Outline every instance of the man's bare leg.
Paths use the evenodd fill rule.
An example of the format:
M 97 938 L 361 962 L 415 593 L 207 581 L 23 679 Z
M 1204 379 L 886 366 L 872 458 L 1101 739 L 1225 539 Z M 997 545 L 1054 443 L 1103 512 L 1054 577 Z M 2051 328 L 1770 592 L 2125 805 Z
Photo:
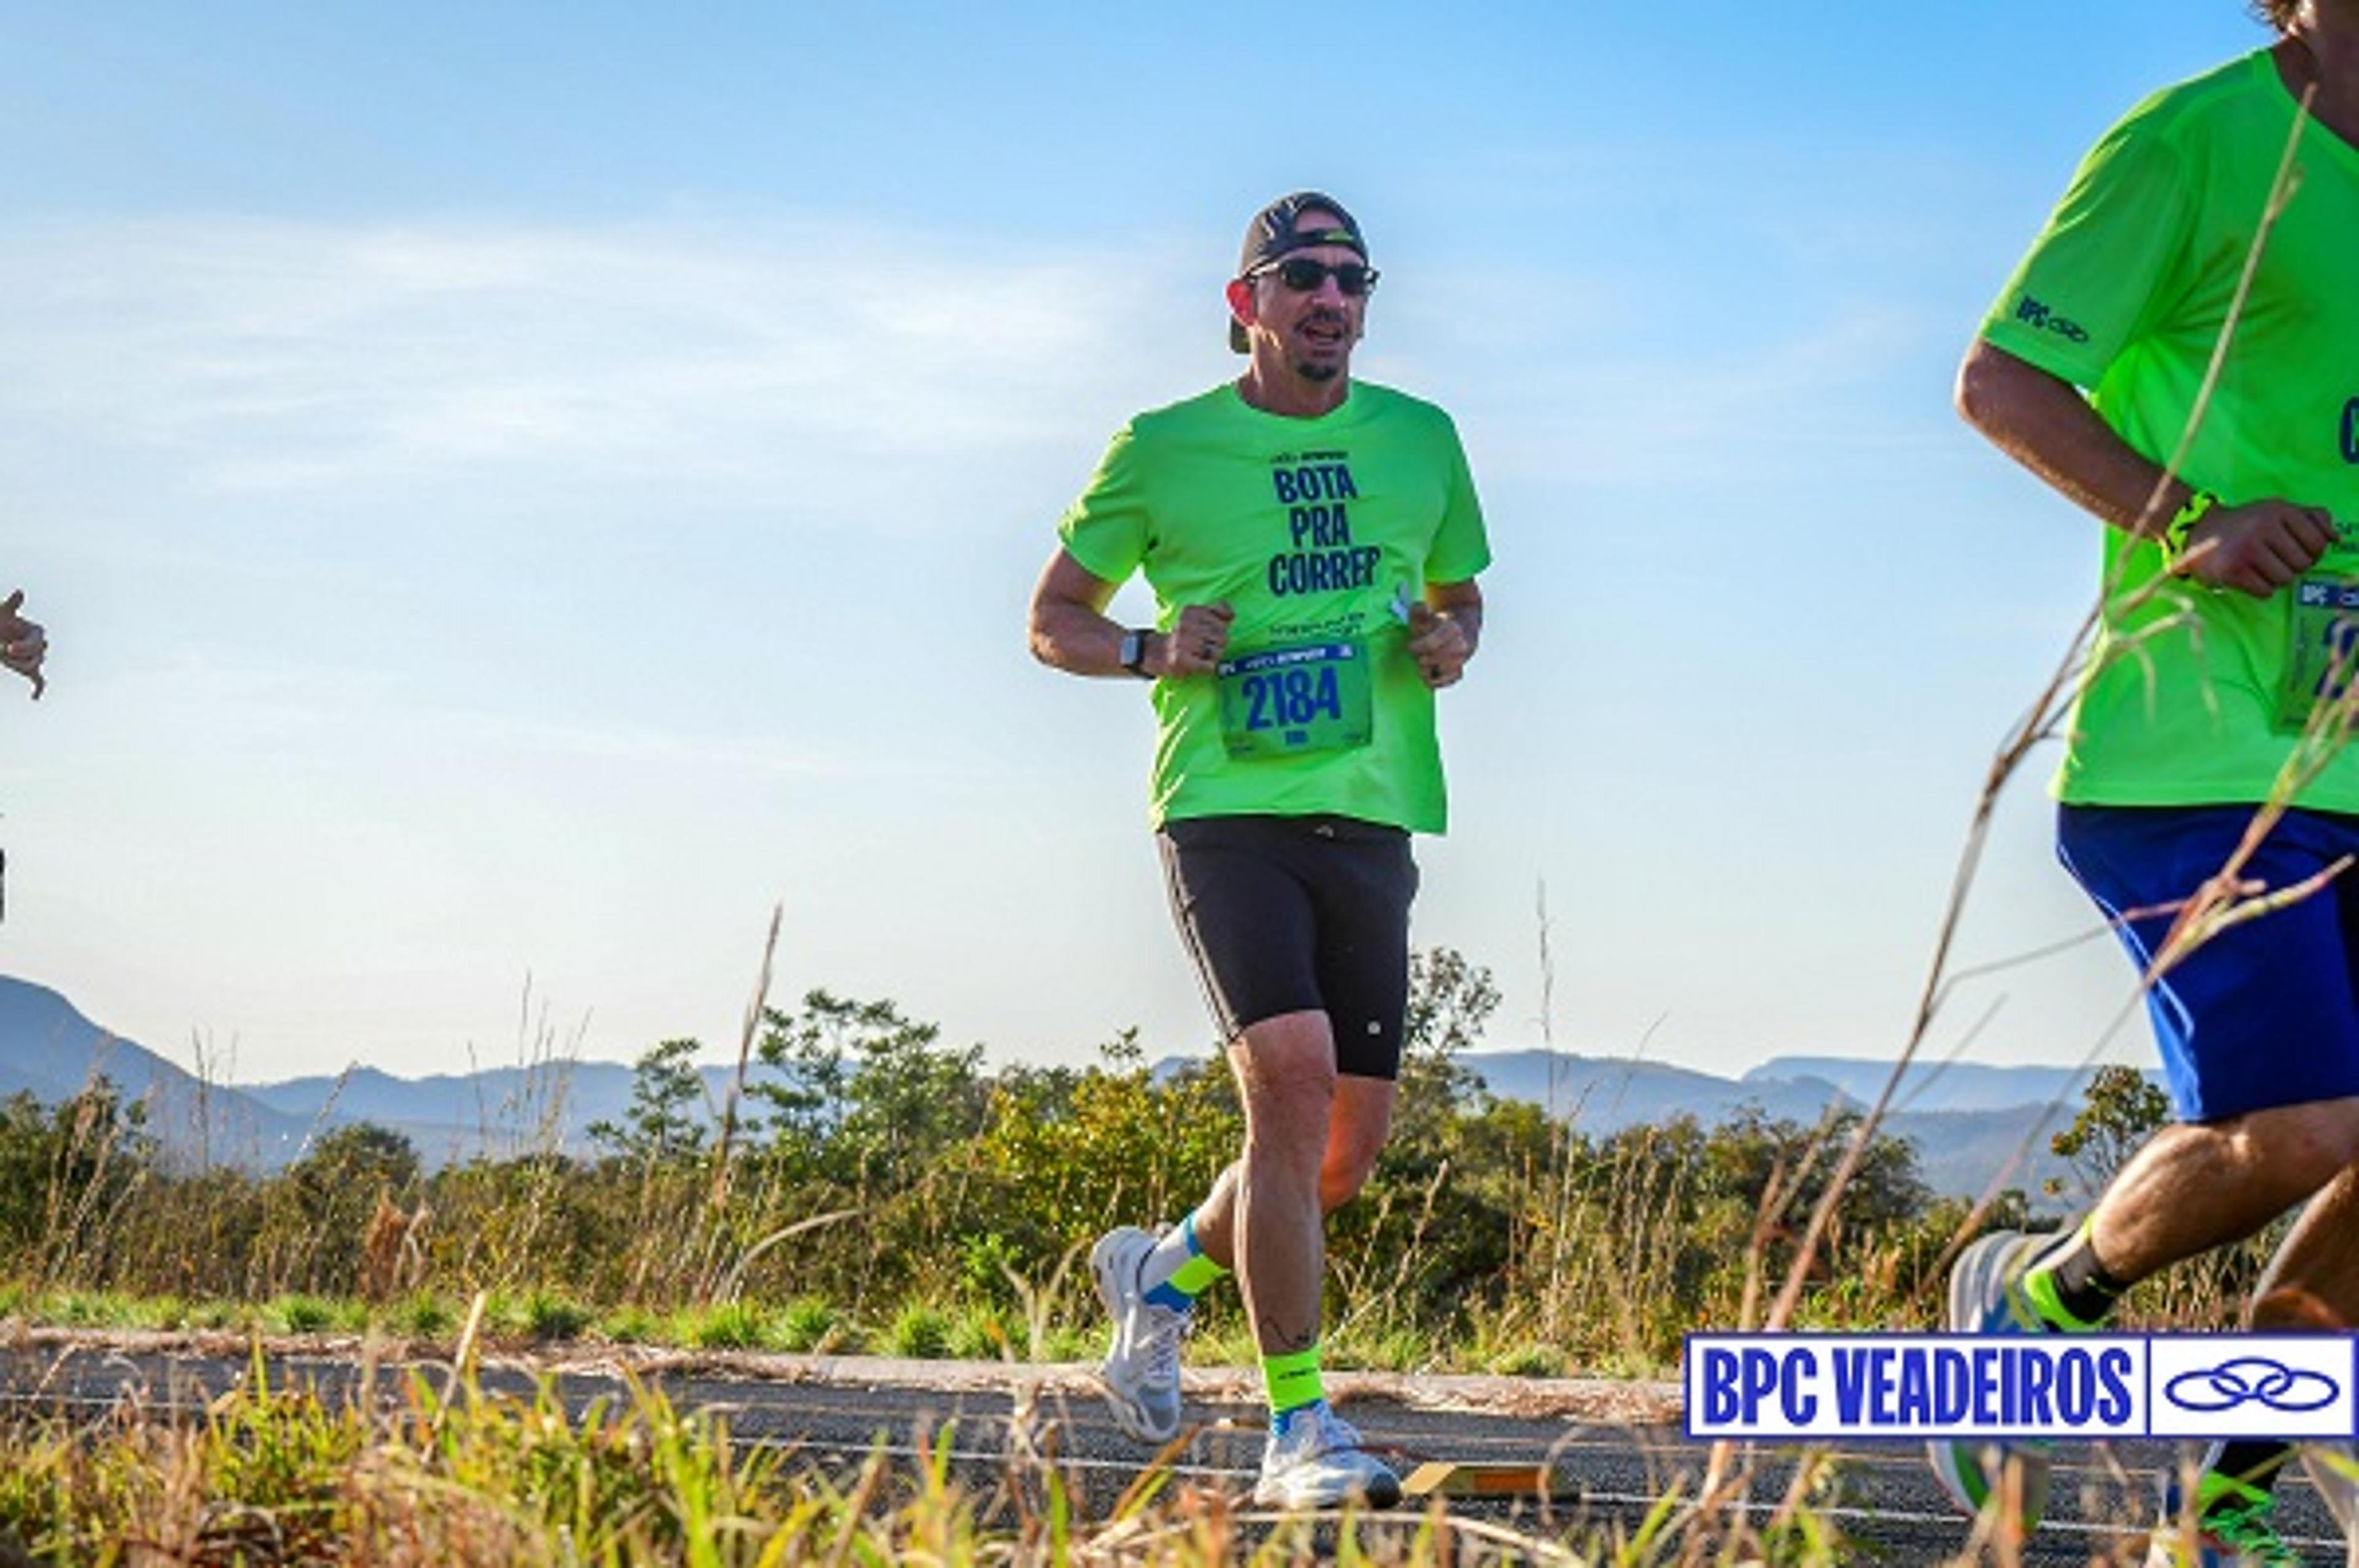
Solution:
M 1228 1051 L 1245 1109 L 1245 1147 L 1230 1186 L 1233 1213 L 1226 1239 L 1258 1345 L 1266 1357 L 1303 1352 L 1318 1343 L 1323 1272 L 1323 1219 L 1319 1184 L 1336 1087 L 1332 1033 L 1325 1013 L 1302 1011 L 1249 1025 Z M 1200 1239 L 1207 1227 L 1200 1214 Z M 1219 1260 L 1208 1239 L 1205 1251 Z
M 1332 1214 L 1355 1196 L 1367 1181 L 1388 1138 L 1397 1087 L 1394 1081 L 1346 1075 L 1336 1078 L 1318 1183 L 1321 1216 Z M 1225 1167 L 1192 1216 L 1198 1242 L 1204 1254 L 1224 1270 L 1234 1270 L 1235 1200 L 1242 1162 Z
M 2278 1215 L 2334 1182 L 2359 1160 L 2359 1097 L 2256 1111 L 2213 1124 L 2166 1127 L 2147 1142 L 2110 1184 L 2093 1213 L 2091 1240 L 2104 1270 L 2125 1283 L 2139 1281 L 2174 1263 L 2256 1233 Z M 2331 1238 L 2320 1233 L 2293 1254 L 2296 1279 L 2320 1278 L 2318 1259 L 2332 1254 Z M 2351 1216 L 2344 1198 L 2325 1211 Z M 2313 1227 L 2306 1216 L 2297 1237 Z

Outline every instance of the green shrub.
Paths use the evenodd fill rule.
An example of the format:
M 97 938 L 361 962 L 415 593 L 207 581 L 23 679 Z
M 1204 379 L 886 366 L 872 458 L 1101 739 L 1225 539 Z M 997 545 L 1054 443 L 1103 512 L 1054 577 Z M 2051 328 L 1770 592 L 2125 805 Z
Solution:
M 291 1334 L 315 1334 L 328 1332 L 337 1324 L 338 1314 L 332 1303 L 309 1295 L 298 1294 L 279 1297 L 265 1307 L 265 1321 L 280 1331 Z
M 1049 1362 L 1068 1362 L 1097 1359 L 1103 1352 L 1104 1336 L 1102 1331 L 1085 1328 L 1076 1325 L 1060 1324 L 1050 1327 L 1043 1336 L 1041 1354 Z
M 1523 1345 L 1502 1349 L 1491 1357 L 1487 1370 L 1501 1376 L 1529 1378 L 1549 1378 L 1560 1376 L 1565 1370 L 1564 1355 L 1557 1347 L 1536 1345 Z
M 974 1307 L 959 1314 L 950 1326 L 946 1340 L 947 1352 L 953 1358 L 967 1360 L 1001 1360 L 1013 1358 L 1018 1345 L 998 1313 L 988 1307 Z
M 951 1356 L 951 1323 L 946 1314 L 929 1303 L 913 1302 L 905 1304 L 893 1319 L 884 1338 L 884 1349 L 888 1355 L 919 1359 L 942 1359 Z
M 843 1338 L 843 1329 L 834 1307 L 822 1299 L 803 1295 L 788 1302 L 780 1314 L 777 1341 L 783 1349 L 799 1353 L 821 1353 L 837 1347 Z
M 644 1344 L 655 1342 L 662 1336 L 665 1325 L 659 1315 L 643 1306 L 634 1304 L 620 1308 L 607 1314 L 598 1322 L 597 1331 L 603 1337 L 619 1344 Z
M 421 1339 L 438 1339 L 455 1331 L 459 1319 L 455 1308 L 442 1297 L 428 1292 L 415 1292 L 394 1306 L 387 1314 L 388 1326 L 397 1333 Z
M 686 1336 L 690 1344 L 701 1348 L 723 1349 L 756 1349 L 771 1343 L 772 1334 L 766 1314 L 753 1303 L 741 1301 L 719 1303 L 696 1315 L 686 1327 Z
M 596 1316 L 590 1309 L 561 1294 L 538 1290 L 528 1295 L 525 1304 L 524 1316 L 527 1328 L 535 1338 L 544 1342 L 576 1339 Z

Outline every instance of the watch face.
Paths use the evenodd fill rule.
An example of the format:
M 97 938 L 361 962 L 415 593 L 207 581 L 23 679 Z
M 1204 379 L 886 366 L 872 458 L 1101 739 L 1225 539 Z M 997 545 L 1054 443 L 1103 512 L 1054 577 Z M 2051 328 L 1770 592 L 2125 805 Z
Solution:
M 1144 633 L 1136 630 L 1125 632 L 1120 645 L 1119 657 L 1122 665 L 1127 669 L 1137 671 L 1143 663 L 1146 648 Z

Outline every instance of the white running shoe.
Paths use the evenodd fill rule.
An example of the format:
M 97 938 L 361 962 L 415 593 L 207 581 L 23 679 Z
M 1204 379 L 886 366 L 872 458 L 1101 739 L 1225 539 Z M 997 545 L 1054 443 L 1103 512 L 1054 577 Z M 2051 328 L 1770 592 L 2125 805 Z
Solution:
M 1113 1321 L 1112 1341 L 1100 1372 L 1114 1423 L 1126 1434 L 1139 1441 L 1161 1444 L 1176 1437 L 1180 1426 L 1180 1346 L 1192 1325 L 1192 1314 L 1146 1300 L 1139 1281 L 1143 1264 L 1158 1242 L 1156 1237 L 1139 1227 L 1125 1226 L 1105 1233 L 1093 1246 L 1091 1261 L 1098 1293 Z
M 1283 1434 L 1274 1432 L 1266 1439 L 1259 1479 L 1253 1493 L 1255 1505 L 1293 1510 L 1337 1508 L 1353 1501 L 1371 1508 L 1390 1508 L 1401 1500 L 1401 1485 L 1394 1471 L 1364 1449 L 1360 1433 L 1322 1402 L 1292 1419 Z
M 1951 1333 L 1992 1336 L 2041 1333 L 2044 1328 L 2021 1292 L 2020 1275 L 2052 1238 L 1999 1230 L 1973 1242 L 1956 1259 L 1949 1282 L 1946 1328 Z M 2019 1509 L 2018 1527 L 2027 1533 L 2043 1517 L 2048 1491 L 2051 1447 L 2045 1441 L 1951 1439 L 1927 1444 L 1936 1478 L 1944 1493 L 1968 1516 L 1977 1515 L 2006 1488 L 2006 1472 L 2015 1471 L 2011 1494 Z

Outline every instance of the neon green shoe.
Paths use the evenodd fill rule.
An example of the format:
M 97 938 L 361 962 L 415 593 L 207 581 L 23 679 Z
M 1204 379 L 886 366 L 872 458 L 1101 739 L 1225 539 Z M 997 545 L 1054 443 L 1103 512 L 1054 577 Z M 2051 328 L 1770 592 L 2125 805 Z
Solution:
M 2198 1480 L 2195 1509 L 2191 1520 L 2183 1517 L 2180 1484 L 2175 1476 L 2166 1488 L 2163 1521 L 2152 1536 L 2146 1568 L 2301 1568 L 2303 1559 L 2284 1542 L 2274 1525 L 2275 1494 L 2216 1473 L 2205 1473 Z

